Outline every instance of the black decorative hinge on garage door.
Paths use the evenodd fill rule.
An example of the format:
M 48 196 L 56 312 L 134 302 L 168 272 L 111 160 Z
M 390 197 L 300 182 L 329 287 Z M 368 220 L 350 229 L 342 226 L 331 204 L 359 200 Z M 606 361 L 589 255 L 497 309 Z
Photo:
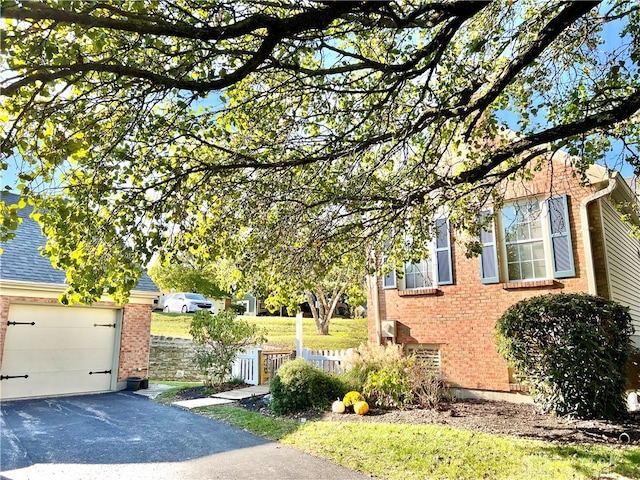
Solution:
M 110 374 L 113 372 L 110 370 L 107 370 L 103 371 L 91 371 L 90 370 L 89 375 L 98 374 Z
M 115 322 L 114 324 L 94 324 L 94 327 L 106 327 L 115 328 L 116 326 Z
M 35 322 L 21 322 L 9 321 L 8 320 L 7 325 L 11 326 L 12 325 L 30 325 L 35 326 Z
M 29 375 L 18 375 L 14 376 L 8 375 L 0 375 L 0 380 L 5 380 L 17 378 L 25 378 L 25 379 L 29 377 Z

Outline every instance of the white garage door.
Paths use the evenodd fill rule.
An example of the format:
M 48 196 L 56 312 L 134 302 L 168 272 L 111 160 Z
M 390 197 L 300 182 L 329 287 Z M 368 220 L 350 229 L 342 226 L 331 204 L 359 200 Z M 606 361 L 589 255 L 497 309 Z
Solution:
M 119 311 L 112 309 L 14 304 L 10 305 L 0 376 L 0 398 L 4 399 L 106 391 L 110 390 L 115 366 L 116 328 Z

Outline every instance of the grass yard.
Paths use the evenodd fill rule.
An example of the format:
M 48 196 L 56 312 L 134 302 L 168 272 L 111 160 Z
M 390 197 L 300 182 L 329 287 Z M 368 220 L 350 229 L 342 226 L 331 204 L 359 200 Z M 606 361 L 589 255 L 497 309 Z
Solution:
M 310 421 L 305 423 L 287 418 L 271 418 L 236 407 L 218 406 L 199 409 L 199 413 L 209 416 L 275 441 L 294 447 L 352 469 L 377 477 L 391 480 L 418 479 L 555 479 L 624 478 L 640 479 L 640 447 L 623 448 L 596 446 L 562 445 L 500 436 L 437 425 L 418 425 L 354 422 Z
M 331 320 L 329 329 L 330 335 L 326 336 L 316 334 L 316 328 L 312 318 L 303 318 L 303 346 L 312 349 L 339 350 L 355 347 L 367 342 L 367 319 L 349 319 L 335 318 Z M 259 317 L 243 316 L 241 318 L 266 329 L 269 346 L 291 349 L 295 349 L 295 317 L 281 317 L 263 316 Z M 151 335 L 161 335 L 173 337 L 190 338 L 189 331 L 192 314 L 183 314 L 154 312 L 152 316 L 151 329 Z

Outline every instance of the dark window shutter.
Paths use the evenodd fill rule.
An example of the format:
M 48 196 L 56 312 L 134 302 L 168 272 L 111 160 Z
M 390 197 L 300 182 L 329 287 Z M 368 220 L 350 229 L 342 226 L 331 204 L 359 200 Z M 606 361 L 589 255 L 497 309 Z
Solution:
M 480 256 L 480 264 L 481 282 L 485 284 L 499 283 L 499 277 L 497 253 L 496 242 L 496 237 L 493 223 L 486 226 L 480 233 L 480 241 L 482 245 L 482 252 Z M 492 213 L 488 211 L 483 211 L 482 215 L 483 220 Z
M 554 196 L 546 200 L 548 215 L 553 267 L 553 274 L 554 278 L 565 278 L 575 276 L 575 269 L 570 230 L 568 208 L 568 198 L 566 194 Z
M 435 220 L 436 230 L 436 246 L 435 250 L 437 267 L 437 285 L 449 285 L 453 284 L 452 271 L 451 247 L 448 220 L 447 218 L 440 218 Z

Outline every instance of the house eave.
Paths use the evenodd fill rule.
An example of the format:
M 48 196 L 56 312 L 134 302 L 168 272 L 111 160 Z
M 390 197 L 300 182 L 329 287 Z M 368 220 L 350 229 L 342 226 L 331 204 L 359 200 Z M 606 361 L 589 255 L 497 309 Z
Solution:
M 2 295 L 5 289 L 11 289 L 36 292 L 35 291 L 59 294 L 65 291 L 68 285 L 63 284 L 26 281 L 7 279 L 0 279 L 0 295 Z M 147 300 L 153 300 L 161 293 L 158 291 L 132 290 L 130 293 L 130 299 Z M 100 301 L 114 301 L 109 297 L 104 294 Z

